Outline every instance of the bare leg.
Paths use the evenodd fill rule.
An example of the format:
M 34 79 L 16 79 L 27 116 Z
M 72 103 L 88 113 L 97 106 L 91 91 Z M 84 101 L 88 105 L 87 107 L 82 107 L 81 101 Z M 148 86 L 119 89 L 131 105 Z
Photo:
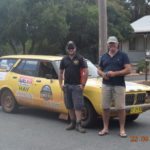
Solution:
M 120 109 L 122 110 L 118 110 L 118 114 L 120 126 L 120 134 L 125 134 L 125 123 L 126 113 L 124 109 Z
M 109 122 L 110 114 L 110 110 L 108 109 L 104 109 L 103 112 L 102 116 L 103 120 L 103 127 L 102 131 L 99 132 L 99 135 L 104 135 L 108 133 L 109 127 Z

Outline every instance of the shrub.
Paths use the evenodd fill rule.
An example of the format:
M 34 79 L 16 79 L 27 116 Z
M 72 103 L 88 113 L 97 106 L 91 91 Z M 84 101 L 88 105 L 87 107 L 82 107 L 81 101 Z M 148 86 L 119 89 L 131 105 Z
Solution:
M 136 73 L 137 72 L 138 73 L 146 71 L 145 70 L 145 60 L 140 60 L 137 65 Z

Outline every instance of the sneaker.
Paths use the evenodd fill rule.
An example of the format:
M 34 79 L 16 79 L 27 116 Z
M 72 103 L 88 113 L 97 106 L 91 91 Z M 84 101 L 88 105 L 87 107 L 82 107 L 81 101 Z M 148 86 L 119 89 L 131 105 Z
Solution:
M 86 133 L 86 130 L 82 127 L 80 122 L 76 124 L 76 130 L 81 133 Z
M 71 121 L 71 122 L 66 129 L 67 130 L 71 130 L 75 129 L 76 125 L 76 122 L 75 121 Z

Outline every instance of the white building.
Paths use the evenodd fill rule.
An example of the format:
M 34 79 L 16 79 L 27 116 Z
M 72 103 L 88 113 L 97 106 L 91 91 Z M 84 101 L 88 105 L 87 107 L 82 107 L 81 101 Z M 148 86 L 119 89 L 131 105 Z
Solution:
M 132 23 L 131 22 L 132 29 L 133 27 L 134 33 L 132 39 L 128 41 L 123 42 L 122 45 L 122 49 L 128 54 L 131 61 L 132 62 L 137 62 L 143 59 L 145 59 L 145 57 L 146 51 L 150 50 L 150 15 L 146 15 L 148 16 L 145 16 L 139 19 Z

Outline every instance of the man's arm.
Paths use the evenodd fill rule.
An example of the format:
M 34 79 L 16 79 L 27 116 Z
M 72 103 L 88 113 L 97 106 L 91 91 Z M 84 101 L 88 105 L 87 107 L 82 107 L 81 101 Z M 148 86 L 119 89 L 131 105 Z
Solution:
M 84 87 L 87 81 L 88 77 L 88 69 L 87 68 L 83 68 L 82 71 L 81 77 L 82 75 L 81 79 L 82 77 L 81 83 L 83 87 Z
M 129 64 L 125 64 L 124 67 L 125 68 L 119 71 L 109 71 L 107 74 L 108 77 L 113 77 L 120 76 L 124 76 L 131 73 L 131 65 Z
M 59 72 L 59 83 L 62 90 L 63 90 L 63 85 L 64 87 L 63 82 L 64 72 L 65 71 L 60 69 Z
M 81 85 L 81 89 L 84 89 L 84 87 L 87 81 L 88 77 L 88 68 L 87 63 L 84 57 L 83 56 L 80 60 L 80 74 L 81 78 L 80 81 Z

